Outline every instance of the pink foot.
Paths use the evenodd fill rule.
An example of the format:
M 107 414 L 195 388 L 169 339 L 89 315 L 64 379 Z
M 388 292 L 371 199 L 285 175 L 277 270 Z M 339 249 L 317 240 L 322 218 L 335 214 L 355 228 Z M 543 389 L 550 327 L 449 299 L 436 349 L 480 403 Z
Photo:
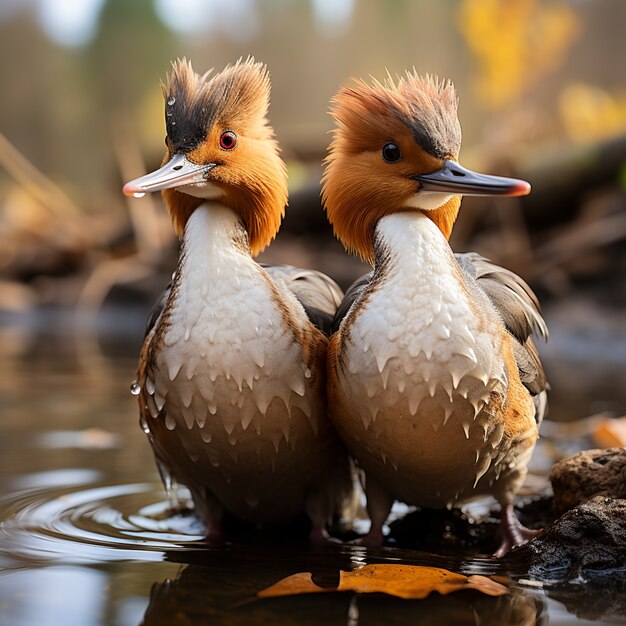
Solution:
M 383 546 L 385 538 L 383 531 L 383 526 L 388 517 L 392 507 L 394 500 L 391 494 L 370 475 L 366 475 L 365 480 L 365 490 L 367 501 L 367 510 L 370 521 L 370 528 L 367 534 L 353 542 L 358 545 L 375 548 Z
M 361 537 L 350 542 L 355 545 L 375 548 L 383 546 L 385 537 L 382 531 L 382 527 L 375 527 L 372 525 L 368 533 Z
M 500 546 L 493 555 L 496 559 L 502 557 L 515 547 L 523 545 L 532 538 L 542 534 L 543 529 L 533 530 L 529 529 L 522 525 L 515 514 L 512 503 L 503 507 L 501 513 L 501 520 L 497 535 L 501 540 Z

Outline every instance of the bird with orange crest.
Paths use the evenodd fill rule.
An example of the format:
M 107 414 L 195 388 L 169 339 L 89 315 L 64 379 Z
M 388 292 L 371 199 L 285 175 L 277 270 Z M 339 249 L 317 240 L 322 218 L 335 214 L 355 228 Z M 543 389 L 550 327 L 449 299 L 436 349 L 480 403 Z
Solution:
M 521 278 L 474 253 L 454 255 L 448 242 L 463 195 L 525 196 L 531 189 L 525 181 L 475 173 L 458 164 L 462 135 L 457 115 L 457 98 L 453 84 L 409 72 L 396 82 L 389 78 L 385 83 L 360 81 L 339 91 L 333 100 L 331 113 L 337 123 L 323 176 L 323 200 L 335 233 L 347 249 L 373 264 L 373 271 L 350 287 L 336 315 L 337 331 L 329 344 L 329 406 L 333 422 L 364 474 L 371 529 L 362 542 L 379 546 L 383 541 L 382 527 L 395 500 L 427 508 L 449 507 L 490 494 L 501 504 L 500 544 L 495 555 L 501 555 L 538 533 L 522 526 L 514 513 L 513 498 L 524 480 L 546 406 L 547 382 L 531 334 L 548 337 L 535 295 Z
M 215 74 L 196 75 L 188 61 L 177 61 L 164 87 L 167 151 L 161 169 L 125 184 L 123 193 L 133 197 L 160 190 L 182 245 L 176 273 L 150 320 L 139 362 L 137 385 L 141 422 L 151 444 L 166 487 L 176 481 L 189 488 L 198 514 L 206 521 L 208 537 L 221 538 L 224 512 L 253 524 L 286 524 L 305 512 L 312 522 L 311 538 L 324 539 L 326 524 L 352 490 L 351 473 L 347 454 L 326 414 L 326 334 L 343 293 L 333 281 L 321 273 L 288 266 L 263 267 L 253 259 L 277 235 L 287 200 L 287 173 L 267 118 L 270 84 L 267 67 L 248 58 Z

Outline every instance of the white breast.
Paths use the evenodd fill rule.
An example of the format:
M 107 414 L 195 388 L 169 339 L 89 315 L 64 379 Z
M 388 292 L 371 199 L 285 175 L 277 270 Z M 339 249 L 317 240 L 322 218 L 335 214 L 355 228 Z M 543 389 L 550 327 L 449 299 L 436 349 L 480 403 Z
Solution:
M 445 239 L 432 221 L 420 213 L 402 213 L 382 218 L 377 227 L 377 243 L 386 259 L 354 316 L 348 334 L 343 330 L 342 361 L 347 366 L 339 371 L 339 381 L 352 408 L 348 426 L 342 425 L 344 433 L 348 430 L 364 465 L 373 471 L 384 466 L 394 468 L 393 490 L 396 498 L 416 504 L 439 506 L 453 500 L 477 481 L 492 463 L 490 458 L 483 472 L 479 460 L 488 438 L 500 441 L 502 434 L 487 417 L 491 392 L 506 388 L 506 371 L 502 357 L 498 317 L 484 297 L 471 291 L 466 284 Z M 464 451 L 452 456 L 451 450 Z M 420 474 L 430 480 L 420 481 Z
M 282 315 L 270 289 L 264 272 L 246 252 L 231 244 L 235 235 L 232 212 L 213 208 L 209 211 L 201 208 L 192 215 L 187 226 L 182 263 L 179 272 L 184 279 L 175 285 L 176 294 L 158 363 L 167 371 L 167 378 L 161 381 L 167 389 L 174 380 L 184 403 L 180 410 L 189 429 L 195 421 L 203 421 L 207 416 L 186 406 L 195 390 L 207 401 L 209 414 L 216 414 L 218 403 L 230 394 L 222 392 L 224 386 L 232 388 L 235 405 L 242 402 L 242 389 L 248 389 L 260 413 L 264 413 L 272 400 L 279 397 L 286 405 L 293 394 L 304 396 L 307 370 L 303 362 L 301 349 L 291 333 L 286 333 Z M 245 420 L 240 411 L 223 411 L 219 412 L 228 430 L 230 419 Z
M 307 485 L 317 479 L 312 465 L 320 462 L 316 453 L 318 421 L 324 409 L 324 397 L 310 385 L 311 374 L 304 360 L 302 348 L 284 319 L 285 309 L 292 325 L 305 324 L 306 316 L 300 304 L 287 293 L 281 293 L 278 304 L 275 290 L 265 272 L 236 241 L 240 228 L 236 216 L 228 209 L 214 205 L 204 205 L 193 213 L 186 227 L 183 251 L 173 290 L 173 300 L 165 319 L 162 341 L 147 380 L 148 407 L 154 418 L 163 414 L 166 431 L 155 445 L 160 446 L 157 456 L 162 456 L 180 479 L 191 488 L 197 483 L 208 489 L 235 514 L 261 521 L 274 515 L 280 520 L 302 509 Z M 291 470 L 293 479 L 281 490 L 277 488 L 275 476 Z M 310 448 L 311 455 L 301 454 L 301 447 Z M 260 511 L 265 498 L 265 513 Z M 184 459 L 178 448 L 184 448 Z

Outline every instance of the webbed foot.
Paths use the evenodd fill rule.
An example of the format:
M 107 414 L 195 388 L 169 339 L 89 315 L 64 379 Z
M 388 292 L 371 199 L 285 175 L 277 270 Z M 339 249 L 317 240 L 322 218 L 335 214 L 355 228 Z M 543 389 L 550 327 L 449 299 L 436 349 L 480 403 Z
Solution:
M 497 535 L 501 541 L 500 546 L 493 555 L 496 559 L 502 557 L 515 547 L 523 545 L 531 539 L 543 533 L 543 529 L 539 529 L 535 530 L 527 528 L 520 522 L 516 515 L 512 503 L 502 507 L 500 525 Z

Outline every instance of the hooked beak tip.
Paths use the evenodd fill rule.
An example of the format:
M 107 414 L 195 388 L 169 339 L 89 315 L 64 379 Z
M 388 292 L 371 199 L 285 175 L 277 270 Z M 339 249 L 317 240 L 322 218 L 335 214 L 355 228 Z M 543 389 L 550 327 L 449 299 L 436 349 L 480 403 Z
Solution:
M 527 181 L 520 180 L 514 187 L 508 195 L 517 197 L 529 195 L 531 191 L 531 186 Z
M 134 180 L 125 184 L 122 189 L 123 194 L 128 197 L 134 197 L 139 198 L 145 196 L 145 191 L 140 187 L 134 183 Z

